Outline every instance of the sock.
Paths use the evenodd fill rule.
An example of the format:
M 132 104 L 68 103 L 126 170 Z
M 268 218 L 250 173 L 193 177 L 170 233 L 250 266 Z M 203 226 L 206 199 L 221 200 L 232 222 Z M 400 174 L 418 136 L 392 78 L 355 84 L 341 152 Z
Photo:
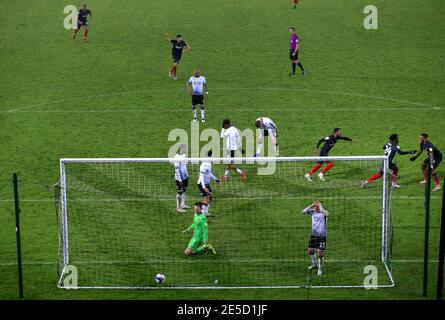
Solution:
M 304 69 L 301 63 L 300 62 L 297 64 L 301 70 L 302 71 L 304 71 Z
M 175 65 L 173 65 L 172 68 L 172 74 L 175 78 L 176 76 L 177 70 L 177 66 Z
M 205 111 L 204 107 L 201 107 L 201 119 L 205 119 Z
M 322 172 L 323 174 L 328 171 L 328 170 L 332 168 L 333 164 L 333 162 L 329 162 L 326 166 L 326 167 L 323 168 Z
M 425 168 L 422 168 L 422 173 L 424 177 L 425 180 L 427 180 L 427 172 Z
M 367 180 L 369 182 L 367 183 L 374 181 L 379 178 L 380 178 L 382 174 L 380 173 L 381 172 L 377 173 L 372 176 Z
M 292 63 L 292 73 L 294 76 L 296 69 L 296 64 L 294 63 Z
M 258 157 L 261 153 L 263 146 L 262 142 L 261 144 L 258 144 L 257 149 L 256 155 L 257 153 Z
M 311 265 L 314 266 L 316 265 L 316 257 L 315 253 L 310 255 Z
M 242 175 L 242 170 L 238 168 L 236 168 L 236 172 L 241 175 Z
M 197 117 L 196 107 L 192 107 L 193 115 L 194 119 L 198 118 Z
M 279 146 L 277 143 L 275 146 L 275 152 L 278 157 L 279 154 Z
M 321 166 L 321 164 L 319 163 L 311 169 L 308 173 L 310 175 L 311 175 L 317 171 Z
M 324 257 L 319 257 L 318 262 L 318 269 L 321 271 L 323 267 L 323 263 Z
M 437 176 L 438 175 L 433 175 L 433 176 L 436 186 L 439 186 L 440 184 L 440 182 Z
M 207 216 L 208 215 L 209 205 L 210 204 L 204 204 L 202 208 L 202 212 Z
M 85 29 L 84 34 L 84 39 L 86 39 L 88 35 L 88 29 Z
M 399 170 L 395 169 L 393 171 L 392 179 L 391 177 L 392 183 L 394 186 L 397 182 L 398 175 L 398 171 Z
M 177 194 L 176 197 L 177 208 L 180 208 L 181 206 L 181 194 Z
M 224 173 L 225 176 L 228 176 L 229 175 L 229 171 L 227 168 Z
M 186 198 L 186 194 L 184 193 L 182 193 L 181 196 L 181 207 L 185 207 L 186 206 L 185 202 Z

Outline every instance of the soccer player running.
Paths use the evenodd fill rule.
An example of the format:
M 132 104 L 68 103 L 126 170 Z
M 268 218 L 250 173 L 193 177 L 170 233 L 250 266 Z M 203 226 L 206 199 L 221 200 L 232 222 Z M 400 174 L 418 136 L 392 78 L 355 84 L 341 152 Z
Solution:
M 300 43 L 299 38 L 296 32 L 294 27 L 289 27 L 290 39 L 290 59 L 292 62 L 292 71 L 289 75 L 290 77 L 295 76 L 296 68 L 297 64 L 301 71 L 301 73 L 304 77 L 305 73 L 303 66 L 299 60 L 299 53 Z
M 88 15 L 92 20 L 92 12 L 88 9 L 86 5 L 84 4 L 78 13 L 78 17 L 77 28 L 74 32 L 72 38 L 75 39 L 76 37 L 77 32 L 81 29 L 82 25 L 84 28 L 84 36 L 83 38 L 85 42 L 87 41 L 88 31 Z
M 334 146 L 338 140 L 343 140 L 355 142 L 357 139 L 352 139 L 348 137 L 343 137 L 342 132 L 340 128 L 335 128 L 333 134 L 324 138 L 321 138 L 318 142 L 314 150 L 317 151 L 320 145 L 324 142 L 324 144 L 320 151 L 319 155 L 322 157 L 327 157 L 330 151 Z M 315 173 L 326 161 L 321 160 L 304 176 L 310 183 L 312 180 L 311 175 Z M 330 161 L 327 164 L 318 175 L 321 181 L 325 181 L 324 174 L 325 173 L 332 168 L 334 162 Z
M 425 185 L 427 177 L 427 167 L 430 166 L 432 170 L 432 175 L 435 183 L 435 187 L 433 190 L 435 193 L 441 189 L 440 182 L 437 176 L 436 170 L 441 162 L 443 157 L 441 152 L 429 141 L 428 137 L 429 137 L 427 133 L 422 133 L 419 137 L 420 148 L 416 155 L 410 158 L 411 161 L 415 161 L 425 150 L 428 156 L 423 162 L 421 167 L 424 178 L 420 183 Z
M 208 226 L 206 216 L 202 212 L 203 202 L 196 202 L 194 206 L 194 217 L 193 224 L 188 227 L 183 233 L 187 233 L 193 229 L 194 233 L 184 253 L 187 257 L 193 254 L 200 254 L 210 252 L 216 254 L 215 250 L 209 242 L 208 244 Z
M 244 149 L 242 149 L 242 144 L 241 137 L 239 131 L 236 127 L 232 126 L 229 119 L 224 119 L 223 121 L 221 133 L 221 138 L 226 140 L 225 141 L 227 156 L 233 158 L 235 157 L 235 152 L 240 149 L 243 155 L 244 153 Z M 224 178 L 226 181 L 229 177 L 229 174 L 232 169 L 242 176 L 242 180 L 245 182 L 247 178 L 246 172 L 241 170 L 234 165 L 233 161 L 231 161 L 224 173 Z
M 182 56 L 182 53 L 187 51 L 191 49 L 191 47 L 183 40 L 181 35 L 177 35 L 175 40 L 171 40 L 169 37 L 169 33 L 165 33 L 165 39 L 166 41 L 171 43 L 172 45 L 172 57 L 173 63 L 171 68 L 170 69 L 169 73 L 169 77 L 171 77 L 175 80 L 177 80 L 177 68 Z
M 207 96 L 208 94 L 208 89 L 205 77 L 200 75 L 200 68 L 195 68 L 193 72 L 193 76 L 190 77 L 187 85 L 189 94 L 192 98 L 193 121 L 197 121 L 197 115 L 196 108 L 199 104 L 201 113 L 201 122 L 205 122 L 204 96 L 204 89 Z
M 388 164 L 389 169 L 392 171 L 392 188 L 397 188 L 401 187 L 397 183 L 399 169 L 393 161 L 396 154 L 403 155 L 411 154 L 415 154 L 417 150 L 403 151 L 401 150 L 398 144 L 399 142 L 399 138 L 398 134 L 392 134 L 389 138 L 389 142 L 386 143 L 383 147 L 385 156 L 388 156 L 389 163 Z M 384 169 L 383 162 L 378 173 L 376 173 L 366 180 L 362 181 L 362 187 L 366 187 L 369 183 L 374 181 L 381 177 Z
M 274 121 L 267 117 L 261 117 L 255 120 L 255 127 L 257 128 L 258 134 L 257 145 L 257 149 L 254 157 L 260 156 L 264 145 L 264 137 L 269 136 L 274 147 L 276 156 L 280 155 L 279 154 L 279 147 L 277 139 L 277 127 Z
M 321 276 L 322 274 L 324 258 L 326 247 L 326 241 L 327 219 L 329 212 L 323 208 L 322 204 L 320 200 L 316 200 L 313 204 L 306 208 L 302 211 L 303 214 L 311 216 L 312 220 L 312 230 L 307 252 L 310 258 L 310 263 L 309 270 L 316 268 L 318 268 L 317 276 Z
M 200 166 L 199 178 L 197 182 L 202 198 L 203 196 L 203 201 L 202 210 L 205 216 L 208 216 L 208 212 L 210 207 L 210 203 L 212 199 L 212 190 L 210 185 L 211 179 L 215 180 L 216 183 L 220 183 L 220 180 L 213 174 L 212 169 L 212 165 L 211 161 L 203 161 Z M 213 155 L 211 150 L 207 152 L 209 158 Z
M 188 178 L 189 178 L 188 174 L 186 157 L 187 151 L 187 146 L 184 144 L 180 144 L 178 153 L 175 156 L 174 169 L 175 167 L 175 176 L 177 192 L 176 199 L 176 210 L 182 213 L 187 211 L 185 210 L 191 208 L 186 205 L 186 193 L 188 185 Z

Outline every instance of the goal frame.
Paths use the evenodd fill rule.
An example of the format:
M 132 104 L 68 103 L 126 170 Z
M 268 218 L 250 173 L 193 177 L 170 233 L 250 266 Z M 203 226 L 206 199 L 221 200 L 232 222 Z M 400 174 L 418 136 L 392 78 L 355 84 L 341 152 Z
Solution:
M 63 253 L 63 265 L 57 284 L 57 288 L 74 289 L 173 289 L 202 289 L 206 290 L 225 289 L 264 289 L 309 288 L 331 289 L 342 288 L 364 288 L 364 285 L 288 285 L 254 286 L 157 286 L 136 287 L 134 286 L 74 286 L 67 287 L 63 285 L 63 280 L 66 267 L 69 266 L 69 225 L 68 221 L 66 172 L 65 165 L 75 163 L 77 164 L 86 163 L 173 163 L 179 160 L 172 158 L 60 158 L 59 162 L 60 168 L 60 177 L 58 185 L 60 189 L 60 197 L 61 217 L 62 229 L 59 225 L 59 248 Z M 195 157 L 187 158 L 188 163 L 198 163 L 204 160 L 214 163 L 227 164 L 233 162 L 231 161 L 250 164 L 259 163 L 265 163 L 273 161 L 278 162 L 305 162 L 328 161 L 382 161 L 383 167 L 382 186 L 382 228 L 381 251 L 381 261 L 386 271 L 389 280 L 389 284 L 379 284 L 374 288 L 390 288 L 395 286 L 395 282 L 389 262 L 390 233 L 391 231 L 390 220 L 391 210 L 390 206 L 391 202 L 388 182 L 389 156 L 310 156 L 308 157 L 236 157 L 232 158 L 224 157 L 219 157 L 203 158 Z

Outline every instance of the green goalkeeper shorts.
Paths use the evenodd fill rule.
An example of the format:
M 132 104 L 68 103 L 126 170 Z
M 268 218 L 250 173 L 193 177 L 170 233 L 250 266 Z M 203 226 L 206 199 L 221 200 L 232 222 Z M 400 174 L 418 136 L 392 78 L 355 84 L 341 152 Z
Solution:
M 203 243 L 204 242 L 199 239 L 192 238 L 189 242 L 188 247 L 192 249 L 192 251 L 194 251 L 200 247 Z

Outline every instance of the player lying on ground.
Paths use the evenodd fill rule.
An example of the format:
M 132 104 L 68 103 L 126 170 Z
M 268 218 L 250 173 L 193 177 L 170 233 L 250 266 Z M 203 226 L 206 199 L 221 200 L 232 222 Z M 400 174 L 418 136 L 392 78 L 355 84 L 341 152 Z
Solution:
M 208 94 L 208 89 L 205 77 L 200 75 L 200 68 L 195 68 L 193 72 L 193 76 L 189 78 L 187 85 L 188 93 L 192 97 L 192 101 L 193 121 L 197 121 L 196 108 L 199 104 L 201 112 L 201 122 L 205 122 L 204 96 L 204 89 L 207 96 Z
M 188 178 L 189 178 L 188 174 L 186 157 L 187 151 L 187 146 L 184 144 L 180 144 L 178 153 L 175 156 L 175 160 L 178 160 L 174 163 L 175 173 L 175 178 L 177 190 L 176 201 L 176 210 L 182 213 L 186 211 L 186 209 L 191 208 L 186 205 L 186 193 L 188 185 Z
M 224 119 L 222 125 L 221 138 L 225 140 L 225 144 L 227 156 L 233 158 L 235 157 L 235 152 L 240 149 L 243 155 L 244 153 L 244 149 L 242 149 L 242 145 L 241 138 L 239 131 L 236 127 L 232 126 L 229 119 Z M 231 161 L 224 173 L 224 178 L 227 179 L 231 170 L 235 171 L 242 176 L 243 181 L 247 180 L 246 172 L 241 170 L 241 169 L 236 167 L 233 161 Z
M 77 28 L 74 32 L 72 38 L 75 39 L 76 37 L 77 32 L 81 29 L 82 25 L 84 28 L 84 41 L 87 41 L 88 31 L 88 15 L 92 20 L 92 12 L 88 9 L 86 5 L 84 4 L 78 13 L 78 19 Z
M 340 128 L 335 128 L 333 134 L 324 138 L 321 138 L 318 142 L 314 150 L 315 153 L 324 141 L 324 144 L 320 151 L 319 155 L 322 157 L 327 157 L 330 151 L 334 146 L 338 140 L 343 140 L 355 142 L 357 140 L 342 136 L 342 132 Z M 321 160 L 304 176 L 308 181 L 312 181 L 311 175 L 317 171 L 326 161 Z M 325 181 L 324 175 L 328 170 L 332 168 L 334 162 L 330 161 L 327 164 L 318 175 L 321 181 Z
M 439 191 L 441 188 L 439 179 L 437 176 L 436 170 L 441 162 L 443 157 L 441 152 L 428 140 L 428 133 L 422 133 L 419 137 L 420 148 L 416 155 L 410 158 L 411 161 L 415 161 L 425 150 L 428 156 L 423 162 L 421 166 L 422 172 L 424 179 L 420 183 L 425 185 L 427 177 L 427 167 L 430 166 L 432 170 L 432 175 L 435 183 L 435 187 L 432 191 Z
M 303 210 L 302 213 L 311 216 L 312 222 L 312 230 L 307 252 L 310 258 L 311 265 L 310 263 L 309 269 L 318 268 L 318 276 L 322 275 L 323 266 L 324 258 L 326 247 L 326 239 L 327 219 L 329 212 L 323 208 L 320 200 L 316 200 L 313 204 Z
M 208 216 L 208 210 L 209 212 L 210 205 L 212 198 L 212 190 L 209 182 L 213 179 L 216 183 L 220 183 L 220 180 L 216 178 L 216 177 L 212 172 L 212 165 L 211 161 L 203 161 L 200 166 L 200 170 L 199 177 L 197 182 L 201 195 L 203 198 L 203 203 L 202 210 L 204 215 Z M 207 152 L 209 158 L 213 155 L 211 150 Z
M 212 245 L 208 243 L 208 226 L 206 216 L 202 212 L 203 202 L 196 202 L 194 206 L 194 217 L 193 224 L 188 227 L 183 233 L 189 232 L 193 229 L 194 233 L 187 247 L 184 252 L 185 256 L 189 256 L 193 254 L 200 254 L 210 252 L 216 255 L 216 252 Z
M 257 145 L 257 149 L 256 153 L 254 157 L 260 156 L 264 145 L 264 138 L 269 136 L 274 147 L 275 155 L 278 156 L 279 154 L 279 147 L 277 139 L 277 127 L 273 120 L 267 117 L 261 117 L 255 120 L 255 126 L 258 132 Z
M 182 53 L 187 51 L 191 49 L 191 47 L 183 40 L 181 35 L 177 35 L 175 40 L 171 40 L 168 33 L 165 33 L 165 40 L 168 42 L 172 43 L 172 58 L 173 62 L 172 66 L 169 71 L 169 77 L 173 77 L 174 80 L 177 80 L 177 68 L 182 56 Z
M 287 30 L 289 30 L 290 36 L 290 53 L 289 57 L 292 62 L 292 71 L 289 75 L 290 77 L 295 76 L 296 68 L 297 64 L 301 71 L 302 74 L 304 77 L 305 73 L 304 69 L 299 59 L 299 55 L 300 43 L 299 38 L 296 32 L 294 27 L 291 27 Z
M 399 140 L 398 134 L 393 134 L 389 137 L 389 141 L 383 147 L 385 156 L 388 156 L 389 160 L 388 168 L 392 171 L 392 188 L 398 188 L 400 187 L 397 183 L 399 169 L 393 160 L 396 154 L 403 155 L 411 154 L 415 154 L 417 150 L 403 151 L 401 150 L 398 144 Z M 384 169 L 383 162 L 378 173 L 376 173 L 366 180 L 362 181 L 362 187 L 366 187 L 369 183 L 374 181 L 381 177 Z

